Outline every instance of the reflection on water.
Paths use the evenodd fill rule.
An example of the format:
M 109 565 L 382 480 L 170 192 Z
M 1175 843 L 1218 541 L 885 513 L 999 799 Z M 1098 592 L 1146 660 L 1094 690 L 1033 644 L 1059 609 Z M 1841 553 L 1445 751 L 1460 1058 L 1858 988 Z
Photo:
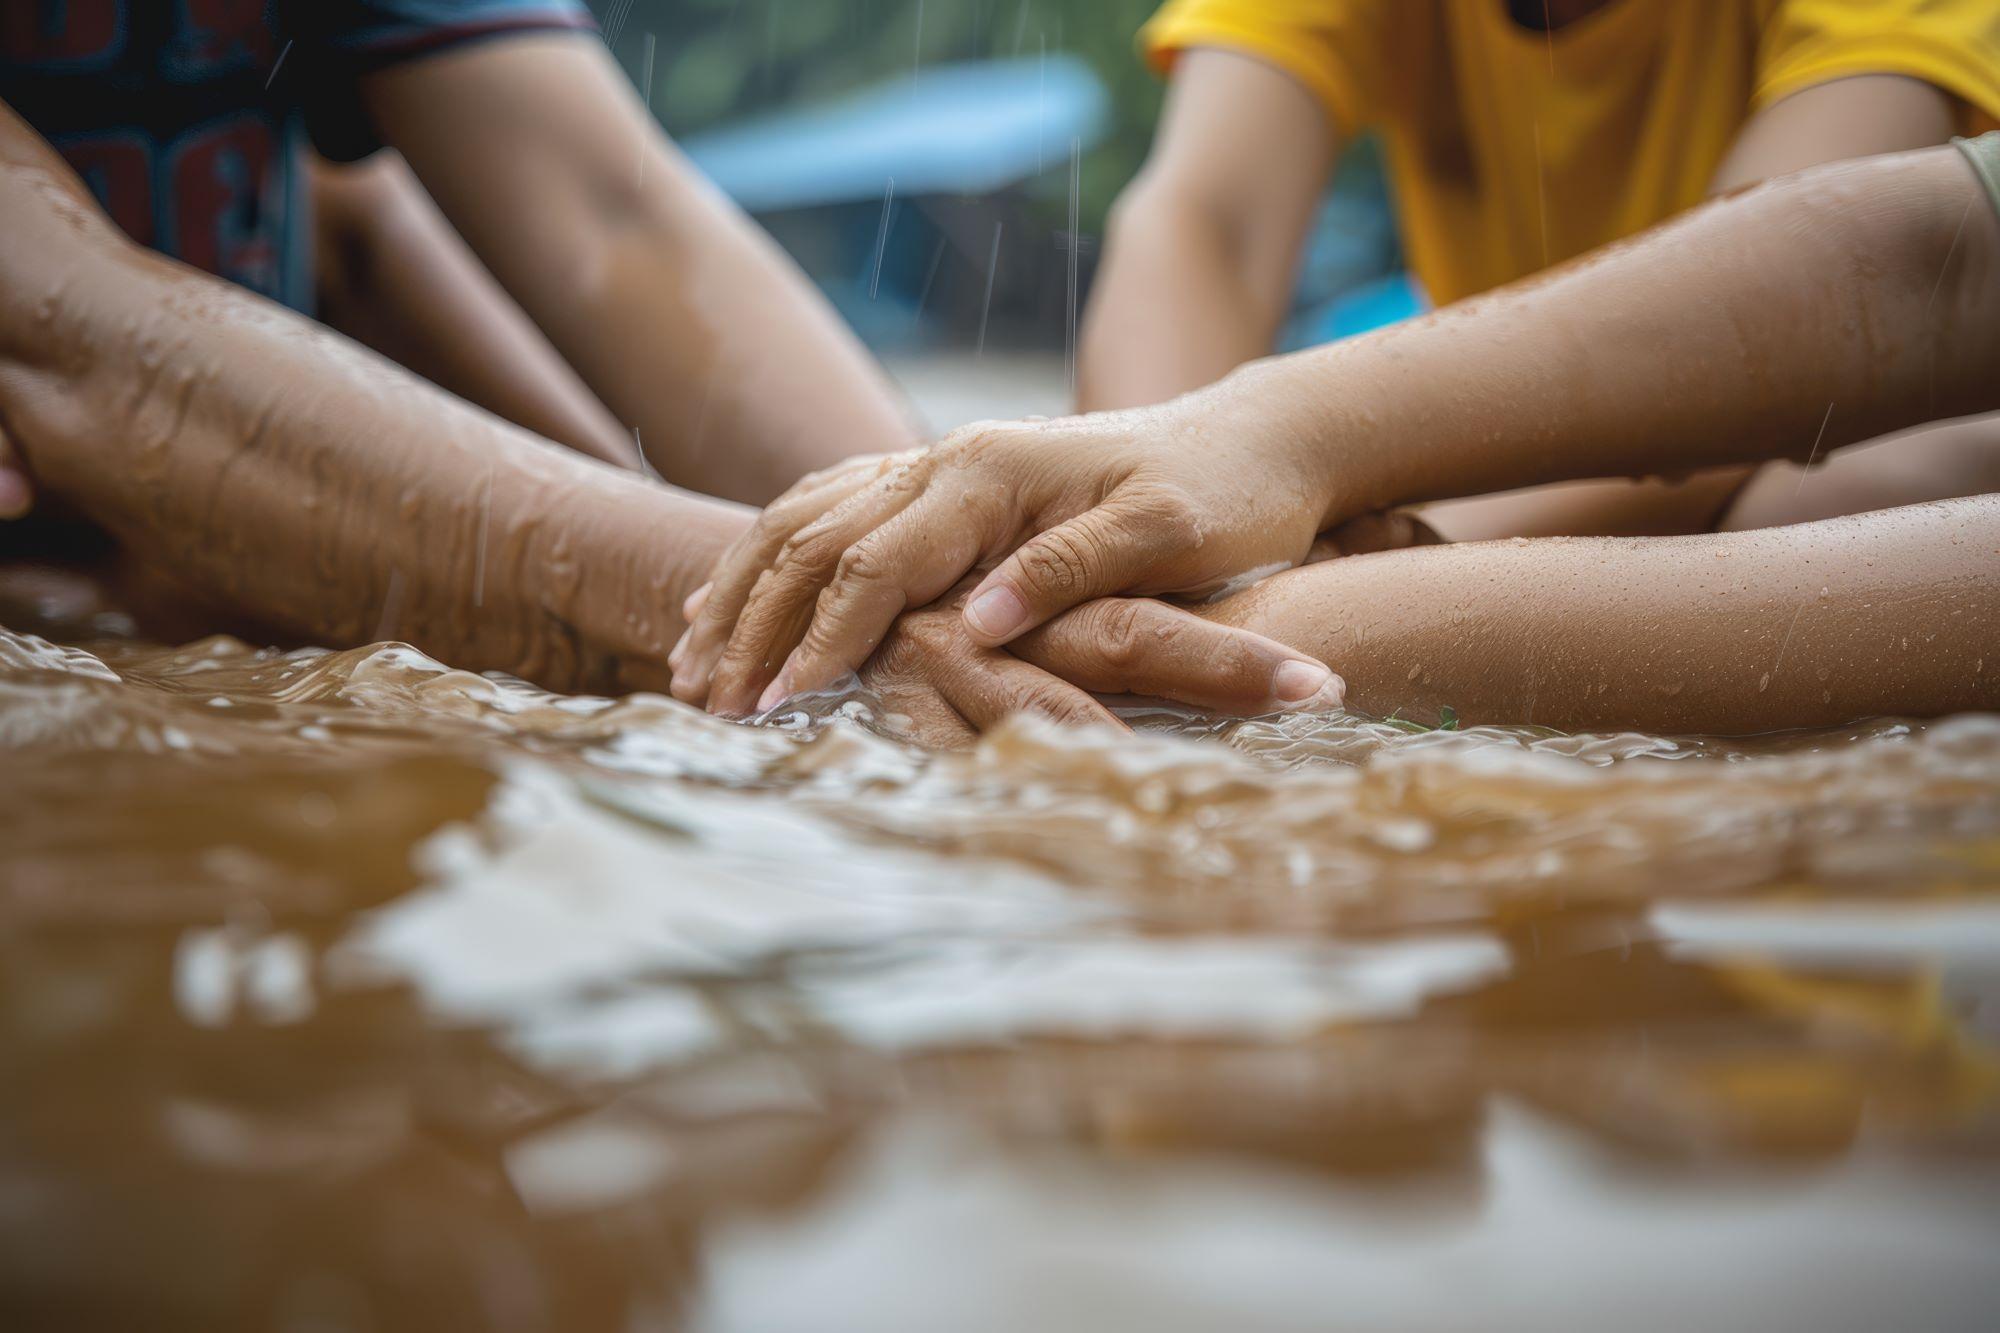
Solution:
M 0 1325 L 10 1328 L 589 1329 L 1984 1327 L 1994 1306 L 2000 1221 L 2000 718 L 1974 717 L 1730 745 L 1495 729 L 1415 734 L 1354 718 L 1212 723 L 1156 714 L 1136 739 L 1012 727 L 965 755 L 927 756 L 873 731 L 868 700 L 832 701 L 759 730 L 719 723 L 661 699 L 575 700 L 445 669 L 407 648 L 277 654 L 215 639 L 170 651 L 16 608 L 5 617 L 76 645 L 0 631 Z

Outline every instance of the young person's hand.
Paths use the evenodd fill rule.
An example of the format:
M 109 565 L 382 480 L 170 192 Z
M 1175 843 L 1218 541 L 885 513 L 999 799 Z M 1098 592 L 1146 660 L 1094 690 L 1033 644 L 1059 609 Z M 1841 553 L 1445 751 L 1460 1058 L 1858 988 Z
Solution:
M 675 693 L 724 714 L 743 715 L 802 690 L 819 689 L 864 663 L 905 608 L 926 605 L 981 563 L 999 561 L 965 602 L 964 619 L 970 642 L 995 648 L 1089 599 L 1123 593 L 1196 592 L 1303 561 L 1328 518 L 1375 507 L 1329 469 L 1326 452 L 1312 442 L 1327 426 L 1302 422 L 1258 366 L 1162 407 L 1055 420 L 975 425 L 891 466 L 865 486 L 810 481 L 778 501 L 757 528 L 719 564 L 712 596 L 675 654 Z
M 911 740 L 936 748 L 960 745 L 1019 711 L 1066 723 L 1123 726 L 1092 694 L 1157 696 L 1210 712 L 1246 716 L 1286 711 L 1328 711 L 1344 701 L 1344 683 L 1318 662 L 1263 635 L 1231 627 L 1154 599 L 1097 599 L 1058 616 L 1001 650 L 975 644 L 965 630 L 961 610 L 974 582 L 968 578 L 952 596 L 899 618 L 860 675 L 890 710 L 907 718 Z

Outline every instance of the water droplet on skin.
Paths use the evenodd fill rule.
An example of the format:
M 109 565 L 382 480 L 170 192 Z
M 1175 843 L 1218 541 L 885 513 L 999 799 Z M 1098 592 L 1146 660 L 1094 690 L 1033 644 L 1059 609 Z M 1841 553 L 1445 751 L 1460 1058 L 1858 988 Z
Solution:
M 1766 691 L 1769 686 L 1771 678 L 1770 673 L 1766 672 L 1761 677 L 1758 686 L 1759 693 Z
M 1413 664 L 1410 668 L 1407 674 L 1406 679 L 1412 682 L 1417 681 L 1422 673 L 1422 669 L 1420 665 Z

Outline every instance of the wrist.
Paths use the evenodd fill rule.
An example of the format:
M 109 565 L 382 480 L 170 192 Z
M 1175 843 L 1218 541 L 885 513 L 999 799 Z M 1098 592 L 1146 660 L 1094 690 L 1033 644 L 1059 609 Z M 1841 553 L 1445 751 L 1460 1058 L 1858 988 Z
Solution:
M 690 594 L 708 580 L 716 560 L 756 515 L 754 510 L 603 470 L 588 496 L 574 496 L 563 506 L 564 520 L 549 526 L 535 560 L 535 601 L 579 638 L 585 655 L 599 664 L 588 674 L 593 688 L 603 675 L 626 687 L 665 689 L 667 654 L 685 628 L 681 607 Z
M 1249 424 L 1249 436 L 1259 442 L 1259 464 L 1292 478 L 1302 506 L 1316 515 L 1317 530 L 1325 531 L 1353 517 L 1404 503 L 1408 482 L 1398 473 L 1408 454 L 1392 447 L 1390 398 L 1379 393 L 1354 345 L 1345 344 L 1311 353 L 1270 357 L 1240 366 L 1216 386 L 1218 414 L 1236 431 Z

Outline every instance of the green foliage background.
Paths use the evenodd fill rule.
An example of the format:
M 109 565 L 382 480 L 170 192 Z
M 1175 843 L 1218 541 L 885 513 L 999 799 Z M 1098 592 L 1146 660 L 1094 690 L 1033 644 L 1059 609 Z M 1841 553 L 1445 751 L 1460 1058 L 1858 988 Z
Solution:
M 1135 33 L 1160 0 L 589 0 L 614 50 L 635 80 L 641 75 L 645 33 L 655 35 L 652 107 L 670 132 L 684 134 L 779 107 L 806 105 L 938 63 L 1066 52 L 1090 62 L 1111 94 L 1112 118 L 1106 136 L 1084 162 L 1081 206 L 1084 231 L 1100 231 L 1105 209 L 1145 156 L 1162 89 L 1136 56 Z M 1067 208 L 1067 172 L 1052 169 L 1039 186 Z

